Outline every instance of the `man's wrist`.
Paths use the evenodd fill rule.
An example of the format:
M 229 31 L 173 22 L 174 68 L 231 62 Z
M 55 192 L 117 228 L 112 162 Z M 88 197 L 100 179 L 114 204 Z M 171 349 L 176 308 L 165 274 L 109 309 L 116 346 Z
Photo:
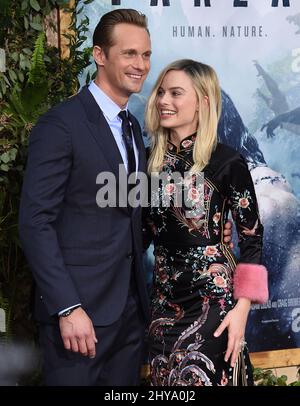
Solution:
M 74 307 L 73 307 L 69 309 L 59 313 L 59 317 L 69 317 L 67 316 L 71 315 L 72 312 L 82 306 L 79 305 Z

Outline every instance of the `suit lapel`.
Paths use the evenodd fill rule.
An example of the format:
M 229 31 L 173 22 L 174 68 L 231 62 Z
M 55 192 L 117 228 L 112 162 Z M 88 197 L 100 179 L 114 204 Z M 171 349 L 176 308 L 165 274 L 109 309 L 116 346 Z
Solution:
M 86 86 L 85 86 L 78 95 L 80 100 L 82 103 L 86 113 L 88 120 L 89 128 L 91 133 L 102 152 L 106 160 L 109 164 L 111 168 L 117 179 L 119 178 L 119 165 L 124 164 L 118 147 L 113 135 L 107 122 L 102 112 L 97 103 L 90 92 Z

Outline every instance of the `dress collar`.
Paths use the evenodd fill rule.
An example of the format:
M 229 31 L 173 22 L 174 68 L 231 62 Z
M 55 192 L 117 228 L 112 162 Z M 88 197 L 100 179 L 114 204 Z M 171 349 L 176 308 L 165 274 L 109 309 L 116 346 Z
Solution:
M 193 148 L 197 133 L 193 133 L 193 134 L 186 137 L 182 140 L 181 141 L 178 147 L 169 140 L 171 139 L 168 139 L 167 144 L 168 150 L 173 152 L 178 153 L 183 150 L 189 150 Z

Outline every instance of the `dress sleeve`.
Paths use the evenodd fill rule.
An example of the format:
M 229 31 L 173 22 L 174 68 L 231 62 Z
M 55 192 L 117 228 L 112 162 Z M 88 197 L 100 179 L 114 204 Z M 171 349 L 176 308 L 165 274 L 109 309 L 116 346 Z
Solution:
M 230 163 L 229 177 L 228 182 L 228 205 L 235 223 L 238 235 L 238 243 L 240 250 L 240 256 L 234 277 L 234 297 L 237 299 L 241 297 L 246 297 L 253 302 L 260 303 L 264 303 L 268 298 L 267 270 L 261 263 L 263 235 L 263 228 L 260 219 L 257 200 L 251 175 L 243 156 L 240 156 Z

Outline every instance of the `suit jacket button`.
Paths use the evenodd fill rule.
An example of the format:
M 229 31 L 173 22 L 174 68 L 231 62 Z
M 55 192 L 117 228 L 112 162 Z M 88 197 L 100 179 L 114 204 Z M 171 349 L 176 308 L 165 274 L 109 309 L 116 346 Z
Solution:
M 128 253 L 126 256 L 126 258 L 131 259 L 133 258 L 133 254 L 132 253 Z

